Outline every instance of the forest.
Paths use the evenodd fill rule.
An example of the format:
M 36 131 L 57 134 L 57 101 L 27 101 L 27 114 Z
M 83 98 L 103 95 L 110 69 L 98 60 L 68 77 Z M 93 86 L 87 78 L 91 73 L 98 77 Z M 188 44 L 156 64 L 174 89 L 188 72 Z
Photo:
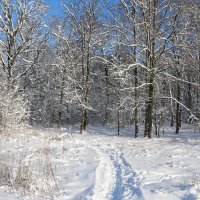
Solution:
M 0 200 L 200 200 L 200 52 L 200 0 L 0 0 Z M 60 10 L 55 7 L 59 2 Z
M 122 127 L 133 126 L 132 137 L 138 137 L 139 133 L 149 138 L 155 135 L 159 136 L 163 126 L 171 126 L 177 135 L 183 123 L 199 124 L 200 113 L 200 0 L 122 0 L 118 1 L 94 0 L 81 0 L 67 1 L 62 3 L 63 15 L 47 17 L 48 7 L 40 0 L 0 0 L 0 133 L 5 134 L 20 126 L 42 127 L 46 128 L 53 127 L 64 127 L 68 125 L 79 125 L 81 133 L 85 131 L 88 125 L 114 125 L 119 135 Z

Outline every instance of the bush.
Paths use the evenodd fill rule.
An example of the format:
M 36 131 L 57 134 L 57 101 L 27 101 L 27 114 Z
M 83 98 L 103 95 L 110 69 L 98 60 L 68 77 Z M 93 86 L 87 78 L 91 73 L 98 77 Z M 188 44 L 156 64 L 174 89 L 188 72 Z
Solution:
M 28 105 L 26 101 L 24 99 L 22 95 L 18 92 L 17 88 L 15 89 L 6 90 L 5 88 L 0 87 L 0 134 L 10 134 L 17 131 L 15 130 L 18 129 L 24 126 L 26 122 L 27 113 L 28 113 L 27 105 Z

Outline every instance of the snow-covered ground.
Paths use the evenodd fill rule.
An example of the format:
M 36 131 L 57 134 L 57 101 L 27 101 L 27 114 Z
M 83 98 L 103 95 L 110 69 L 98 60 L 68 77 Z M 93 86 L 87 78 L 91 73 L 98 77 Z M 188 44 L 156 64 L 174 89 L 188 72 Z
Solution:
M 75 128 L 65 129 L 58 131 L 53 130 L 36 132 L 27 136 L 20 137 L 13 139 L 2 138 L 0 146 L 1 154 L 1 160 L 0 164 L 5 163 L 12 169 L 10 186 L 3 184 L 2 173 L 2 169 L 0 172 L 0 183 L 1 185 L 0 200 L 44 199 L 73 200 L 179 200 L 200 200 L 200 133 L 195 133 L 189 128 L 183 128 L 178 136 L 169 129 L 159 138 L 155 138 L 149 139 L 141 137 L 136 139 L 131 136 L 132 130 L 129 128 L 124 129 L 121 136 L 116 136 L 116 130 L 108 127 L 89 127 L 88 131 L 82 135 L 78 134 L 78 129 Z M 17 182 L 16 180 L 20 173 L 22 177 Z

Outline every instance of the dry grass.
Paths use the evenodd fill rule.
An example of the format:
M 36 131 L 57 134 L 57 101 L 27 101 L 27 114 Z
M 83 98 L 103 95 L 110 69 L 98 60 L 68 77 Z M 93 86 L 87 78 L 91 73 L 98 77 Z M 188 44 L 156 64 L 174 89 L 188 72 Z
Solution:
M 15 163 L 15 165 L 11 165 L 8 161 L 8 159 L 2 159 L 7 155 L 0 155 L 0 189 L 4 191 L 8 191 L 19 194 L 23 196 L 31 196 L 43 198 L 56 199 L 59 197 L 59 186 L 58 188 L 56 177 L 54 173 L 54 168 L 53 164 L 51 160 L 51 152 L 50 148 L 46 147 L 35 152 L 29 152 L 19 163 Z

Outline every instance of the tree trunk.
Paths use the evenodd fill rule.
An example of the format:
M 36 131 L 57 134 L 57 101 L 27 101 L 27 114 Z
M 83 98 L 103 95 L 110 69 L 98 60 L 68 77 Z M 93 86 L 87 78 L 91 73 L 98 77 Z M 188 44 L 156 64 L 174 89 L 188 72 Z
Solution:
M 105 113 L 104 124 L 107 124 L 108 123 L 109 115 L 108 108 L 110 95 L 109 94 L 109 87 L 108 89 L 109 85 L 109 71 L 108 66 L 105 67 L 105 71 L 106 81 L 105 79 L 106 83 L 105 93 L 106 99 L 106 104 Z
M 135 67 L 134 72 L 134 88 L 135 86 L 134 95 L 135 106 L 134 115 L 134 121 L 135 125 L 134 123 L 135 129 L 135 138 L 139 137 L 138 136 L 138 130 L 139 132 L 138 123 L 138 110 L 137 106 L 138 102 L 138 93 L 137 89 L 138 85 L 138 71 L 137 67 Z M 133 29 L 134 35 L 134 43 L 136 44 L 137 40 L 136 29 L 136 5 L 134 2 L 133 7 L 133 15 L 134 31 Z M 136 45 L 134 47 L 133 54 L 134 52 L 134 62 L 137 63 L 137 49 Z
M 154 117 L 155 131 L 155 135 L 158 135 L 158 128 L 157 117 L 156 112 Z
M 119 136 L 120 134 L 120 112 L 118 110 L 117 115 L 117 132 Z
M 61 123 L 62 117 L 62 109 L 64 94 L 64 88 L 65 78 L 66 70 L 64 70 L 64 72 L 61 83 L 60 99 L 60 103 L 59 101 L 60 104 L 59 106 L 58 119 L 59 127 L 61 127 L 62 123 L 61 125 L 62 121 Z
M 145 121 L 145 130 L 144 135 L 145 137 L 148 136 L 148 138 L 151 138 L 152 131 L 153 115 L 154 95 L 154 84 L 153 86 L 154 80 L 154 76 L 155 70 L 154 72 L 155 66 L 155 37 L 156 17 L 156 13 L 157 1 L 155 0 L 153 0 L 152 5 L 150 0 L 148 2 L 148 16 L 147 21 L 148 23 L 146 27 L 147 39 L 147 45 L 148 47 L 147 52 L 148 64 L 149 70 L 148 93 L 146 106 Z M 153 8 L 153 12 L 151 12 L 151 5 Z
M 87 130 L 86 129 L 87 119 L 87 112 L 85 108 L 82 108 L 81 124 L 80 127 L 80 132 L 82 135 L 83 131 Z
M 171 114 L 171 127 L 174 127 L 174 116 L 175 115 Z
M 180 87 L 178 83 L 177 88 L 177 101 L 178 101 L 176 104 L 176 134 L 180 133 L 179 132 L 180 124 L 180 116 L 181 118 L 180 109 L 180 104 L 178 102 L 180 102 L 180 97 L 181 93 L 180 92 Z
M 145 137 L 148 136 L 148 138 L 151 138 L 152 130 L 152 124 L 153 108 L 153 95 L 154 91 L 153 84 L 153 75 L 152 78 L 151 78 L 149 83 L 150 83 L 148 91 L 148 99 L 146 107 L 146 111 L 145 124 L 145 131 L 144 135 Z
M 170 105 L 171 119 L 171 127 L 174 127 L 174 106 L 173 101 L 174 100 L 170 99 Z M 169 89 L 170 95 L 172 98 L 172 92 L 171 85 L 169 82 Z

